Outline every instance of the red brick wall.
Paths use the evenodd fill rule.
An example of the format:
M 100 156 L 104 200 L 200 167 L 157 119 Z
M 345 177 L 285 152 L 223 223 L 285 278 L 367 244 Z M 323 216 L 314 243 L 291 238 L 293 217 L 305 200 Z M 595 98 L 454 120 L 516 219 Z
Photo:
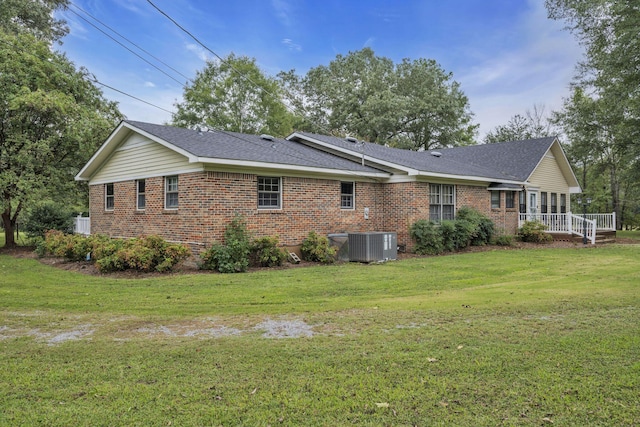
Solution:
M 162 177 L 146 179 L 146 210 L 136 211 L 136 181 L 114 183 L 115 205 L 113 212 L 104 211 L 104 185 L 94 185 L 90 187 L 91 232 L 105 234 L 115 237 L 134 237 L 144 234 L 157 234 L 168 240 L 190 243 L 196 252 L 215 242 L 221 242 L 225 228 L 237 213 L 244 216 L 250 231 L 256 236 L 278 235 L 283 246 L 297 246 L 312 230 L 324 235 L 332 233 L 372 231 L 389 231 L 398 233 L 398 243 L 412 247 L 408 229 L 416 220 L 429 218 L 429 183 L 415 182 L 388 184 L 355 182 L 355 210 L 340 209 L 340 180 L 282 177 L 282 209 L 274 210 L 257 209 L 257 174 L 213 172 L 199 172 L 179 175 L 179 208 L 175 210 L 164 210 L 164 181 Z M 512 212 L 495 212 L 491 209 L 489 192 L 483 187 L 457 185 L 456 207 L 471 206 L 490 216 L 496 223 L 496 228 L 502 228 L 501 224 L 517 225 L 517 215 L 508 215 Z M 365 208 L 369 208 L 368 220 L 364 214 Z
M 456 207 L 469 206 L 474 208 L 490 218 L 494 223 L 496 232 L 508 234 L 516 234 L 518 222 L 518 193 L 515 193 L 514 208 L 506 209 L 505 191 L 500 191 L 500 208 L 494 209 L 491 208 L 491 196 L 486 187 L 462 185 L 457 185 L 456 203 Z

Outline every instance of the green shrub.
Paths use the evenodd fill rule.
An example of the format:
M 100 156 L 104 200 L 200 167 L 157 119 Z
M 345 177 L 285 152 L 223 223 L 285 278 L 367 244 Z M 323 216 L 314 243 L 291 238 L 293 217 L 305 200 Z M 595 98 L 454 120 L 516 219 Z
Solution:
M 492 220 L 478 211 L 470 207 L 463 207 L 458 210 L 456 217 L 456 220 L 466 220 L 473 224 L 473 230 L 469 242 L 472 246 L 482 246 L 490 243 L 495 230 L 494 224 Z
M 450 252 L 456 250 L 456 221 L 452 220 L 444 220 L 438 225 L 435 227 L 439 228 L 439 232 L 442 244 L 442 250 Z
M 499 246 L 512 246 L 513 244 L 513 235 L 508 235 L 502 234 L 495 237 L 494 243 Z
M 477 225 L 472 222 L 465 219 L 456 219 L 454 222 L 454 246 L 456 250 L 464 249 L 469 246 L 472 240 L 476 235 L 477 229 Z
M 549 234 L 545 232 L 546 227 L 543 223 L 536 221 L 526 221 L 519 230 L 518 234 L 520 238 L 523 242 L 540 243 L 544 243 L 553 240 L 553 237 Z
M 55 230 L 67 233 L 73 232 L 73 223 L 72 212 L 65 206 L 54 202 L 48 201 L 35 206 L 30 210 L 26 216 L 21 229 L 26 232 L 29 237 L 38 237 L 43 238 L 47 230 Z
M 415 243 L 414 250 L 415 253 L 425 255 L 434 255 L 442 253 L 444 249 L 441 227 L 430 221 L 424 220 L 417 220 L 410 228 L 410 236 Z
M 255 239 L 251 246 L 251 259 L 253 265 L 264 267 L 268 267 L 281 266 L 287 258 L 287 253 L 282 249 L 278 247 L 278 237 L 271 237 L 270 236 Z
M 326 264 L 335 262 L 336 249 L 330 246 L 328 237 L 318 235 L 315 231 L 311 231 L 302 243 L 301 250 L 302 259 L 307 261 L 324 263 Z
M 247 271 L 249 264 L 249 256 L 251 247 L 249 234 L 244 219 L 240 216 L 236 216 L 226 228 L 224 235 L 224 245 L 219 244 L 215 244 L 201 255 L 202 260 L 201 265 L 202 269 L 216 270 L 222 273 L 234 273 Z
M 148 272 L 153 271 L 165 272 L 170 270 L 181 261 L 187 258 L 190 254 L 189 248 L 183 245 L 168 243 L 158 236 L 150 236 L 127 240 L 114 239 L 101 235 L 84 236 L 67 234 L 57 231 L 48 231 L 43 241 L 37 248 L 39 256 L 52 255 L 74 261 L 85 260 L 88 256 L 95 262 L 99 272 L 107 272 L 131 269 Z

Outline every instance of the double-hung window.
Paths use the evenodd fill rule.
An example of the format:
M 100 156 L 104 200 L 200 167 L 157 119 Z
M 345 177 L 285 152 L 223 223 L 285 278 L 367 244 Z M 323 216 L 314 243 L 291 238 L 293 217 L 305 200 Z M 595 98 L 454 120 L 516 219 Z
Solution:
M 455 215 L 455 185 L 437 184 L 429 184 L 430 221 L 439 222 L 443 220 L 453 220 Z
M 108 183 L 106 184 L 105 185 L 105 210 L 109 211 L 113 211 L 114 210 L 115 202 L 114 183 Z
M 565 212 L 566 214 L 566 194 L 560 194 L 560 213 L 564 214 Z
M 166 176 L 165 179 L 165 209 L 177 209 L 179 204 L 178 181 L 178 176 Z
M 491 208 L 494 209 L 499 209 L 500 207 L 500 191 L 494 191 L 491 191 Z
M 548 213 L 548 209 L 547 192 L 541 192 L 541 213 L 544 214 Z
M 146 184 L 144 179 L 136 180 L 136 206 L 137 210 L 144 210 L 146 205 Z
M 551 193 L 551 213 L 555 214 L 556 212 L 557 214 L 557 194 L 555 193 Z
M 341 209 L 354 209 L 354 190 L 355 186 L 354 182 L 341 182 L 341 203 L 340 205 Z
M 281 179 L 278 177 L 258 177 L 258 209 L 279 209 L 281 206 Z
M 505 194 L 505 207 L 508 209 L 513 209 L 515 206 L 515 192 L 513 191 L 506 191 Z

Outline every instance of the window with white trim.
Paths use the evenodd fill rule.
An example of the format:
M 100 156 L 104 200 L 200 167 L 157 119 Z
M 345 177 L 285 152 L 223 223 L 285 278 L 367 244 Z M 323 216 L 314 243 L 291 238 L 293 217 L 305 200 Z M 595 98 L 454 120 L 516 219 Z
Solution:
M 455 216 L 455 185 L 437 184 L 429 184 L 430 221 L 439 222 L 443 220 L 453 220 Z
M 505 206 L 507 209 L 511 209 L 515 208 L 515 191 L 506 191 L 505 194 Z
M 113 211 L 114 210 L 115 202 L 114 183 L 108 183 L 106 184 L 105 185 L 105 210 L 109 211 Z
M 548 209 L 547 192 L 542 192 L 540 193 L 541 207 L 541 213 L 545 214 L 548 213 Z
M 340 204 L 341 209 L 354 209 L 354 205 L 355 183 L 353 182 L 341 182 L 341 206 Z
M 279 209 L 281 206 L 281 177 L 258 177 L 258 209 Z
M 557 214 L 557 193 L 551 193 L 551 213 L 555 214 L 556 212 Z
M 136 180 L 136 206 L 137 210 L 145 210 L 146 202 L 146 183 L 144 179 Z
M 499 209 L 500 207 L 500 193 L 502 192 L 498 191 L 495 190 L 490 192 L 491 194 L 491 208 L 494 209 Z
M 566 214 L 566 209 L 567 205 L 566 200 L 566 194 L 560 194 L 560 213 L 564 214 L 565 212 Z
M 165 179 L 165 209 L 177 209 L 179 204 L 178 181 L 178 176 L 166 176 Z

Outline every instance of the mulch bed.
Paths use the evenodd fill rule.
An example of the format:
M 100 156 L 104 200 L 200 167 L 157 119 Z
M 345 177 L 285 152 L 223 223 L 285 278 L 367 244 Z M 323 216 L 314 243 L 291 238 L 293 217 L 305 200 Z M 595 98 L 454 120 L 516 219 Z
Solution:
M 100 273 L 92 262 L 82 261 L 68 261 L 61 258 L 49 257 L 38 258 L 33 247 L 20 246 L 12 249 L 0 248 L 0 254 L 4 254 L 18 258 L 24 258 L 35 259 L 44 264 L 67 271 L 71 271 L 89 275 L 119 278 L 139 278 L 162 277 L 173 274 L 220 274 L 215 272 L 198 269 L 195 259 L 185 261 L 176 267 L 173 272 L 167 273 L 128 271 L 109 273 Z M 512 246 L 470 246 L 458 252 L 442 254 L 436 256 L 446 256 L 454 254 L 482 252 L 486 251 L 515 250 L 542 248 L 566 248 L 587 249 L 596 247 L 589 244 L 585 245 L 571 241 L 557 241 L 541 244 L 518 242 L 514 242 Z M 298 264 L 285 263 L 282 267 L 268 268 L 252 268 L 248 271 L 254 271 L 298 268 L 319 265 L 316 263 L 302 261 Z M 398 253 L 398 260 L 414 258 L 423 258 L 428 256 L 409 253 Z M 640 244 L 639 240 L 617 238 L 615 243 L 624 244 Z

